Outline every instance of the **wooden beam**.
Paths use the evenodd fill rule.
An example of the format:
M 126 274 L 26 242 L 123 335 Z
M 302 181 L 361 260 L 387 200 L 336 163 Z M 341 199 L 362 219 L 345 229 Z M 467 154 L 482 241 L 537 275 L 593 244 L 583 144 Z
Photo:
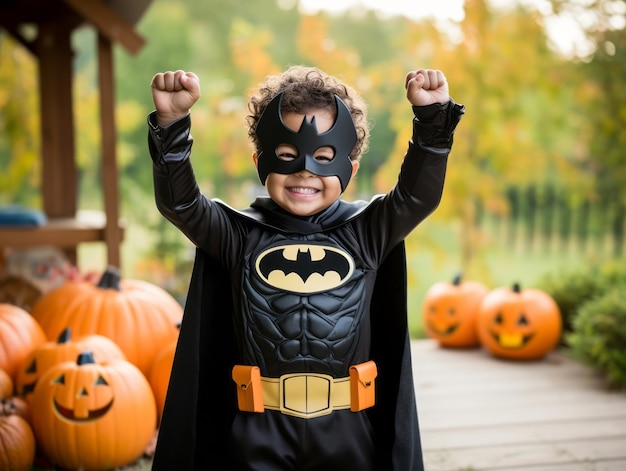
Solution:
M 120 246 L 122 241 L 122 233 L 119 229 L 119 204 L 118 173 L 116 151 L 115 103 L 113 54 L 111 42 L 102 34 L 98 34 L 98 53 L 100 104 L 102 171 L 102 184 L 106 219 L 105 234 L 105 240 L 107 244 L 107 252 L 108 264 L 121 268 Z
M 63 24 L 56 22 L 40 24 L 37 45 L 39 61 L 39 85 L 40 89 L 42 160 L 42 188 L 44 213 L 50 218 L 73 218 L 77 210 L 77 172 L 75 161 L 74 122 L 72 107 L 72 70 L 71 31 Z
M 77 245 L 84 242 L 103 242 L 105 239 L 104 228 L 102 224 L 78 218 L 63 218 L 59 219 L 50 219 L 45 225 L 33 227 L 5 227 L 0 230 L 0 247 L 17 248 L 25 248 L 33 246 L 43 246 L 47 245 L 61 247 L 59 248 L 74 250 Z
M 43 209 L 48 218 L 74 218 L 77 212 L 78 200 L 78 174 L 75 161 L 74 124 L 72 90 L 72 70 L 71 29 L 63 22 L 40 23 L 36 41 L 39 64 L 40 111 L 42 171 L 42 197 Z M 64 251 L 71 263 L 76 263 L 76 247 L 65 247 Z
M 130 53 L 135 54 L 144 46 L 145 40 L 139 35 L 135 31 L 132 25 L 122 16 L 111 8 L 102 0 L 64 0 L 64 2 L 88 21 L 97 27 L 100 33 L 102 34 L 112 42 L 118 42 Z

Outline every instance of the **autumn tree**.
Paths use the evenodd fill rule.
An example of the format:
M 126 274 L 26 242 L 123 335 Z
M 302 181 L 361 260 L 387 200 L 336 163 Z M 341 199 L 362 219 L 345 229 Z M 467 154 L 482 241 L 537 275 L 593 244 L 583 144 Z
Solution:
M 490 242 L 478 223 L 483 208 L 495 215 L 506 216 L 510 210 L 506 195 L 507 187 L 542 183 L 554 178 L 578 179 L 578 173 L 570 162 L 572 149 L 568 145 L 562 146 L 561 136 L 567 135 L 568 94 L 572 92 L 565 82 L 568 66 L 549 49 L 537 14 L 520 7 L 509 10 L 496 10 L 483 0 L 470 0 L 465 3 L 465 17 L 459 25 L 458 35 L 443 36 L 439 43 L 429 43 L 434 48 L 427 62 L 430 67 L 444 70 L 450 83 L 452 97 L 467 106 L 467 113 L 457 131 L 451 156 L 444 198 L 435 218 L 460 221 L 459 242 L 461 249 L 461 267 L 468 276 L 487 276 L 480 254 Z M 400 140 L 398 146 L 406 145 Z
M 581 147 L 588 172 L 594 177 L 596 197 L 607 215 L 608 228 L 613 236 L 613 255 L 622 256 L 626 240 L 624 232 L 626 221 L 626 156 L 623 151 L 626 146 L 626 43 L 626 1 L 595 0 L 583 3 L 572 1 L 552 0 L 553 15 L 576 22 L 586 39 L 587 48 L 575 50 L 576 55 L 573 59 L 579 63 L 579 83 L 576 96 L 581 124 L 579 134 L 584 137 Z

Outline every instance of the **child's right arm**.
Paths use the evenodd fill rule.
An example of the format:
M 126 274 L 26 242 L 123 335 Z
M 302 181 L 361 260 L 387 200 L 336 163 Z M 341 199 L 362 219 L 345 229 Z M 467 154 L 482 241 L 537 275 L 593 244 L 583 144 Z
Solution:
M 177 227 L 196 245 L 211 253 L 221 253 L 220 231 L 210 230 L 213 219 L 211 215 L 213 206 L 209 200 L 203 196 L 199 189 L 190 160 L 193 139 L 190 133 L 191 122 L 190 109 L 200 97 L 200 87 L 198 78 L 194 73 L 177 70 L 157 74 L 153 77 L 151 85 L 155 111 L 148 116 L 149 132 L 148 146 L 153 163 L 153 176 L 156 206 L 163 216 Z
M 161 126 L 166 126 L 186 115 L 189 114 L 191 108 L 200 97 L 200 84 L 198 76 L 192 72 L 186 72 L 181 70 L 158 73 L 153 77 L 151 84 L 152 96 L 156 111 L 156 117 L 157 123 Z

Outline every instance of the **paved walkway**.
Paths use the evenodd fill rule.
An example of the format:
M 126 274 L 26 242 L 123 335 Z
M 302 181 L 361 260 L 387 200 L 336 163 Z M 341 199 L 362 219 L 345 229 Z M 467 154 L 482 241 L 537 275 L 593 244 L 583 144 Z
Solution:
M 432 339 L 412 342 L 413 363 L 426 471 L 626 471 L 626 392 L 609 392 L 602 380 L 590 369 L 556 352 L 539 362 L 515 362 L 498 360 L 482 349 L 460 350 L 441 349 Z

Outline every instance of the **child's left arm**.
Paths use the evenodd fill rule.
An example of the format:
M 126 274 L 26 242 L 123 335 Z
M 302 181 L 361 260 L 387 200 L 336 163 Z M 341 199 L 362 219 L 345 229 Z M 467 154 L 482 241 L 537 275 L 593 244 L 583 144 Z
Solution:
M 382 203 L 371 215 L 377 222 L 379 226 L 391 229 L 384 238 L 391 248 L 399 241 L 403 239 L 438 206 L 442 195 L 448 158 L 453 141 L 454 131 L 464 112 L 464 106 L 455 103 L 450 97 L 447 80 L 441 70 L 419 69 L 407 73 L 405 84 L 407 100 L 411 103 L 414 116 L 413 123 L 413 134 L 402 164 L 397 185 L 385 198 Z M 384 256 L 388 247 L 382 250 Z

